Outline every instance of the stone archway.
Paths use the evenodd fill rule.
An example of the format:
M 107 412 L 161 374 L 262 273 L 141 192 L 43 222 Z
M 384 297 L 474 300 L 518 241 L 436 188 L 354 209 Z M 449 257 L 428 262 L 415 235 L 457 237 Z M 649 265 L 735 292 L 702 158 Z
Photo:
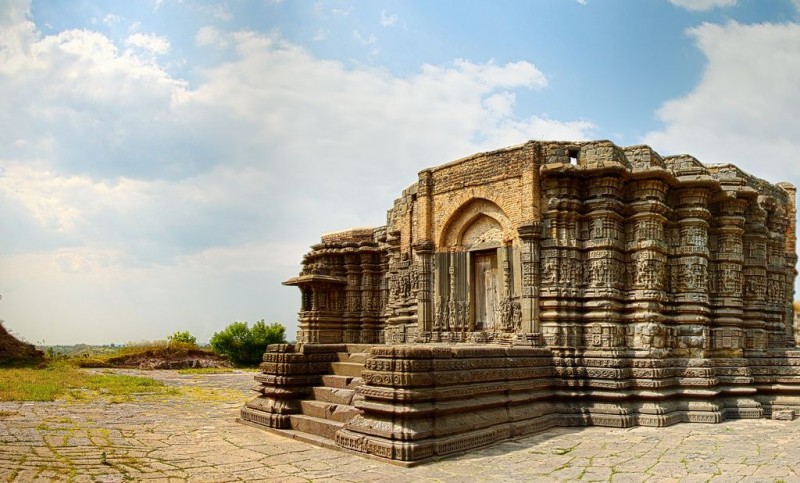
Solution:
M 466 243 L 476 242 L 482 236 L 500 244 L 511 239 L 515 234 L 507 215 L 496 203 L 484 198 L 472 198 L 461 205 L 451 214 L 440 233 L 437 246 L 439 251 L 464 249 Z
M 440 235 L 434 266 L 434 313 L 433 330 L 461 334 L 458 338 L 474 332 L 506 332 L 513 329 L 505 319 L 509 319 L 511 314 L 507 310 L 515 296 L 514 282 L 512 274 L 515 263 L 512 247 L 516 231 L 511 229 L 509 219 L 498 205 L 486 199 L 475 198 L 466 202 L 453 212 Z

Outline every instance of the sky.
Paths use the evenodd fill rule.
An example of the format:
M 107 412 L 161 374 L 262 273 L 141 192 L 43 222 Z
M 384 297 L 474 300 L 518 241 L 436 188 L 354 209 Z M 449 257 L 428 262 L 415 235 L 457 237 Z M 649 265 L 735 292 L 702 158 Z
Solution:
M 384 225 L 387 209 L 423 168 L 531 140 L 608 139 L 621 146 L 647 143 L 663 155 L 689 153 L 706 163 L 731 163 L 770 181 L 800 183 L 800 0 L 570 0 L 304 1 L 280 0 L 178 1 L 0 0 L 0 296 L 0 318 L 16 335 L 37 344 L 109 344 L 164 339 L 175 331 L 188 330 L 203 342 L 233 321 L 281 322 L 293 340 L 300 298 L 298 289 L 280 284 L 299 272 L 302 256 L 322 233 L 353 227 Z

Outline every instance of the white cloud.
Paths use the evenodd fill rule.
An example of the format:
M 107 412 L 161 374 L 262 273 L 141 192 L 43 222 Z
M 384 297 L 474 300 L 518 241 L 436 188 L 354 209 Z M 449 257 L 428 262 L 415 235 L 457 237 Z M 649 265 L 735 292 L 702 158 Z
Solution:
M 219 30 L 211 26 L 204 26 L 199 29 L 195 36 L 195 42 L 197 45 L 202 47 L 207 46 L 226 47 L 228 43 L 227 39 L 223 36 Z
M 704 11 L 716 8 L 723 8 L 735 5 L 737 0 L 669 0 L 673 5 L 693 11 Z
M 800 62 L 800 25 L 794 23 L 745 25 L 731 22 L 724 25 L 704 24 L 689 31 L 708 60 L 701 82 L 687 96 L 664 103 L 657 114 L 665 124 L 665 129 L 647 134 L 644 141 L 663 153 L 688 152 L 706 162 L 732 162 L 742 168 L 774 181 L 789 180 L 800 181 L 800 165 L 797 161 L 797 154 L 800 150 Z
M 341 8 L 335 8 L 331 9 L 331 13 L 336 16 L 341 17 L 347 17 L 352 12 L 353 8 L 352 6 L 345 9 Z
M 170 43 L 166 37 L 153 34 L 146 34 L 136 33 L 126 38 L 125 44 L 130 47 L 136 47 L 151 55 L 163 55 L 169 52 L 170 48 Z
M 315 33 L 313 37 L 312 38 L 313 41 L 321 41 L 327 39 L 329 33 L 327 30 L 323 28 L 319 28 Z
M 375 43 L 378 39 L 373 35 L 365 36 L 361 34 L 358 30 L 354 30 L 352 34 L 353 38 L 363 45 L 370 45 Z
M 198 7 L 198 10 L 206 14 L 208 14 L 219 20 L 227 22 L 233 20 L 233 16 L 230 12 L 227 4 L 219 4 L 215 5 L 203 5 Z
M 114 26 L 118 25 L 121 21 L 121 17 L 115 14 L 108 14 L 103 18 L 102 22 L 107 25 L 110 26 Z
M 195 35 L 197 45 L 231 45 L 232 58 L 198 70 L 192 86 L 168 74 L 156 57 L 143 60 L 95 31 L 73 30 L 43 36 L 28 19 L 25 6 L 16 2 L 0 13 L 0 191 L 0 230 L 4 235 L 0 270 L 19 282 L 0 305 L 7 323 L 30 317 L 31 339 L 57 332 L 63 341 L 76 331 L 68 325 L 51 328 L 54 318 L 79 321 L 104 341 L 138 337 L 136 331 L 120 332 L 120 325 L 164 330 L 164 319 L 224 323 L 249 317 L 241 311 L 286 322 L 292 334 L 297 305 L 290 289 L 280 290 L 279 281 L 296 274 L 302 253 L 324 232 L 356 225 L 381 225 L 393 198 L 415 180 L 418 170 L 477 152 L 543 137 L 585 138 L 592 128 L 590 121 L 555 121 L 542 116 L 522 118 L 514 110 L 518 90 L 546 88 L 547 79 L 530 61 L 501 64 L 459 60 L 443 65 L 423 65 L 415 75 L 397 76 L 382 69 L 318 59 L 307 50 L 279 37 L 249 32 L 226 33 L 206 26 Z M 168 38 L 140 34 L 128 37 L 126 46 L 154 54 L 168 50 Z M 30 312 L 45 291 L 53 296 L 46 305 Z M 262 299 L 266 286 L 277 289 Z M 117 324 L 92 323 L 113 318 Z
M 387 11 L 385 9 L 381 11 L 380 20 L 381 26 L 388 27 L 393 25 L 398 21 L 398 16 L 395 14 L 387 14 Z

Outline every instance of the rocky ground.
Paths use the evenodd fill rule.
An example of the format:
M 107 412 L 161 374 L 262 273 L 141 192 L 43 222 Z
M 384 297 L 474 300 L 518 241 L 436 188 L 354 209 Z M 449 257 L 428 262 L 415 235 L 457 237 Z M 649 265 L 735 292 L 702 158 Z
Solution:
M 800 482 L 800 421 L 744 420 L 715 424 L 684 424 L 663 428 L 561 428 L 473 452 L 455 458 L 412 468 L 404 468 L 338 451 L 320 448 L 234 422 L 240 407 L 250 396 L 248 389 L 253 383 L 253 372 L 184 375 L 171 371 L 116 370 L 112 371 L 156 378 L 178 389 L 174 395 L 140 395 L 130 402 L 115 404 L 100 400 L 88 402 L 0 402 L 0 479 L 12 481 L 57 480 L 92 481 L 150 480 L 235 481 L 545 481 L 705 481 Z

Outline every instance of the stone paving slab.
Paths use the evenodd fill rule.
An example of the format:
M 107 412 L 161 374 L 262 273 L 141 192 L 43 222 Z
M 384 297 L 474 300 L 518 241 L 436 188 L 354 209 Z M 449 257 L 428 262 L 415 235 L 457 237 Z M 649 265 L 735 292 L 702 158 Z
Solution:
M 398 481 L 526 481 L 697 482 L 800 482 L 800 421 L 744 420 L 713 424 L 682 424 L 664 428 L 560 428 L 475 451 L 451 459 L 412 468 L 405 468 L 285 438 L 234 421 L 242 404 L 252 396 L 253 372 L 184 375 L 169 371 L 117 370 L 113 372 L 148 376 L 183 389 L 177 395 L 136 397 L 132 402 L 0 402 L 0 479 L 8 481 L 224 481 L 279 481 L 283 482 Z

